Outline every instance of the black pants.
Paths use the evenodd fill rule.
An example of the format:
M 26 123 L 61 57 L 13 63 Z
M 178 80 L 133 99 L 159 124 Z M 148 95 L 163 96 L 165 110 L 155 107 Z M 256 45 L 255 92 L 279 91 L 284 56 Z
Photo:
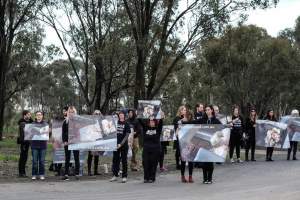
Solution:
M 128 166 L 127 162 L 128 146 L 126 145 L 124 146 L 123 146 L 116 151 L 113 152 L 113 164 L 112 169 L 114 176 L 118 177 L 119 175 L 120 165 L 120 161 L 122 161 L 122 178 L 127 178 L 127 172 Z
M 193 172 L 194 164 L 193 162 L 188 162 L 189 176 L 192 176 Z M 185 161 L 181 161 L 181 175 L 184 176 L 185 174 L 186 162 Z
M 266 160 L 268 161 L 272 160 L 272 156 L 274 148 L 275 147 L 267 147 L 266 152 Z
M 160 151 L 154 150 L 149 150 L 144 148 L 143 151 L 142 155 L 143 159 L 144 176 L 144 180 L 150 180 L 155 181 L 156 173 L 156 171 L 160 154 Z
M 71 152 L 72 151 L 68 150 L 68 146 L 66 146 L 64 147 L 65 153 L 65 175 L 69 175 L 70 160 L 71 156 Z M 73 154 L 75 162 L 75 175 L 79 175 L 80 166 L 79 151 L 80 150 L 73 150 Z
M 166 153 L 167 155 L 167 146 L 165 145 L 161 145 L 161 149 L 159 159 L 159 166 L 161 169 L 164 165 L 164 157 Z
M 297 148 L 298 142 L 296 141 L 290 141 L 290 148 L 288 150 L 287 158 L 289 161 L 290 157 L 291 151 L 293 151 L 293 159 L 296 159 Z
M 88 154 L 88 158 L 87 162 L 88 166 L 88 174 L 91 174 L 91 169 L 93 157 L 94 157 L 94 174 L 97 174 L 98 172 L 98 171 L 99 155 L 93 155 L 91 151 L 89 151 Z
M 174 146 L 173 146 L 175 150 L 175 155 L 176 167 L 180 167 L 180 154 L 179 141 L 177 140 L 174 141 Z
M 236 154 L 237 158 L 240 158 L 240 149 L 241 141 L 241 137 L 240 133 L 236 132 L 231 132 L 229 144 L 229 155 L 231 160 L 233 157 L 234 149 L 236 149 Z
M 248 158 L 249 150 L 251 150 L 251 160 L 255 160 L 255 151 L 256 143 L 255 138 L 251 138 L 253 137 L 249 138 L 246 142 L 245 151 L 245 159 L 248 160 L 249 156 Z
M 204 162 L 202 163 L 203 175 L 203 182 L 210 181 L 212 181 L 212 177 L 214 169 L 214 163 L 210 162 Z
M 24 142 L 20 144 L 20 154 L 18 166 L 19 170 L 19 175 L 26 175 L 26 165 L 28 157 L 28 152 L 30 145 L 30 143 L 28 142 Z

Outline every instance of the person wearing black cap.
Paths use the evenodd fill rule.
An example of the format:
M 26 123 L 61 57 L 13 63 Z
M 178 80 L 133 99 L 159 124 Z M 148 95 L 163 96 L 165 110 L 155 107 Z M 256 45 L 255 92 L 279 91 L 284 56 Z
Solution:
M 249 161 L 249 157 L 248 156 L 250 148 L 251 150 L 251 161 L 256 161 L 255 158 L 255 145 L 256 147 L 255 132 L 256 122 L 257 116 L 256 111 L 253 107 L 250 111 L 250 115 L 249 116 L 246 120 L 245 126 L 246 138 L 245 155 L 245 160 L 248 161 Z
M 128 143 L 128 139 L 130 132 L 131 134 L 130 125 L 126 122 L 125 118 L 126 112 L 122 111 L 121 110 L 118 114 L 117 133 L 117 151 L 113 151 L 113 167 L 112 165 L 113 176 L 110 180 L 111 182 L 116 181 L 117 181 L 119 175 L 120 165 L 120 161 L 122 161 L 122 183 L 126 183 L 127 181 L 127 161 L 128 147 L 129 149 Z
M 26 110 L 25 109 L 22 113 L 22 118 L 18 121 L 19 129 L 19 135 L 17 139 L 17 143 L 20 144 L 20 155 L 18 165 L 19 173 L 19 177 L 24 178 L 22 177 L 27 177 L 26 174 L 26 165 L 28 157 L 28 151 L 30 146 L 30 142 L 24 140 L 24 131 L 25 125 L 33 122 L 30 111 Z
M 269 109 L 267 112 L 267 114 L 264 119 L 265 120 L 267 120 L 277 122 L 277 120 L 274 114 L 274 113 L 273 109 Z M 274 149 L 274 147 L 267 147 L 266 154 L 266 161 L 273 161 L 272 156 Z
M 128 117 L 127 122 L 129 123 L 131 130 L 132 131 L 134 132 L 132 148 L 132 154 L 130 167 L 132 171 L 138 171 L 139 169 L 139 162 L 137 158 L 138 153 L 139 149 L 139 138 L 142 132 L 141 124 L 140 123 L 136 117 L 136 111 L 133 109 L 129 109 L 128 112 Z

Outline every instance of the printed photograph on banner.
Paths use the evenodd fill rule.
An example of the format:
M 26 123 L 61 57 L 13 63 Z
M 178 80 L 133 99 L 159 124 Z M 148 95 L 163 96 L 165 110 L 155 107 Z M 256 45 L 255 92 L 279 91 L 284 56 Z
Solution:
M 216 114 L 216 118 L 224 125 L 228 124 L 231 120 L 230 117 L 231 116 L 227 116 L 222 114 L 218 114 L 217 116 Z
M 160 141 L 173 141 L 174 139 L 175 132 L 174 130 L 174 126 L 172 125 L 167 125 L 163 126 L 163 127 L 161 136 Z
M 200 162 L 225 162 L 228 150 L 228 146 L 230 137 L 230 129 L 225 127 L 222 125 L 211 125 L 189 124 L 185 124 L 180 126 L 178 134 L 179 141 L 181 154 L 181 159 L 185 161 Z
M 64 147 L 62 140 L 62 125 L 64 120 L 52 120 L 52 132 L 51 137 L 52 145 L 54 150 L 59 149 Z
M 285 123 L 287 126 L 287 132 L 290 141 L 300 141 L 300 117 L 284 116 L 283 116 L 280 121 L 281 123 Z
M 35 123 L 31 123 L 33 124 L 26 124 L 24 130 L 24 140 L 30 141 L 34 140 L 43 141 L 48 141 L 49 139 L 49 125 L 46 123 L 41 124 Z
M 138 118 L 147 119 L 151 117 L 153 117 L 156 119 L 161 119 L 161 101 L 157 100 L 139 100 L 138 103 L 137 116 Z
M 117 135 L 117 131 L 114 118 L 112 116 L 108 116 L 84 115 L 75 115 L 69 119 L 69 150 L 93 150 L 110 151 L 114 151 L 117 147 L 117 143 L 116 139 Z
M 272 147 L 281 149 L 282 148 L 284 149 L 289 148 L 289 136 L 288 136 L 286 131 L 287 127 L 287 125 L 283 123 L 266 120 L 256 120 L 256 145 L 262 147 Z

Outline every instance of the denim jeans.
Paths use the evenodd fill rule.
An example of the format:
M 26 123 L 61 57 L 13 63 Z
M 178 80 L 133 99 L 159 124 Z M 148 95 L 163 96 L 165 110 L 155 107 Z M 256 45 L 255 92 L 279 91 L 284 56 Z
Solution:
M 46 149 L 32 149 L 32 176 L 41 175 L 45 175 L 45 163 Z

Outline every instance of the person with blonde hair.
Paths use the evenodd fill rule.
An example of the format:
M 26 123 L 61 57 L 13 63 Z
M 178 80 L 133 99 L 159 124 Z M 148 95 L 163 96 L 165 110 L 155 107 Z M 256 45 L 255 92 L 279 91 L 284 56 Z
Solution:
M 176 136 L 177 140 L 178 141 L 174 141 L 174 145 L 176 150 L 175 156 L 176 160 L 176 167 L 181 170 L 181 180 L 183 183 L 187 183 L 188 182 L 192 183 L 194 182 L 192 177 L 194 164 L 193 162 L 188 162 L 189 173 L 189 177 L 188 181 L 185 177 L 185 173 L 186 161 L 182 160 L 180 154 L 180 147 L 179 142 L 178 135 Z M 184 123 L 188 123 L 192 121 L 192 116 L 188 109 L 187 110 L 186 106 L 180 106 L 178 110 L 177 115 L 173 121 L 174 127 L 174 129 L 177 135 L 177 130 L 179 125 Z M 179 166 L 179 158 L 181 163 Z
M 63 179 L 64 180 L 69 180 L 69 170 L 70 164 L 71 150 L 68 150 L 68 132 L 69 122 L 69 118 L 77 114 L 76 108 L 73 106 L 69 106 L 67 113 L 67 116 L 63 123 L 62 128 L 62 140 L 64 145 L 65 155 L 65 173 Z M 73 150 L 73 154 L 75 162 L 75 176 L 78 181 L 79 178 L 80 163 L 79 156 L 79 150 Z

